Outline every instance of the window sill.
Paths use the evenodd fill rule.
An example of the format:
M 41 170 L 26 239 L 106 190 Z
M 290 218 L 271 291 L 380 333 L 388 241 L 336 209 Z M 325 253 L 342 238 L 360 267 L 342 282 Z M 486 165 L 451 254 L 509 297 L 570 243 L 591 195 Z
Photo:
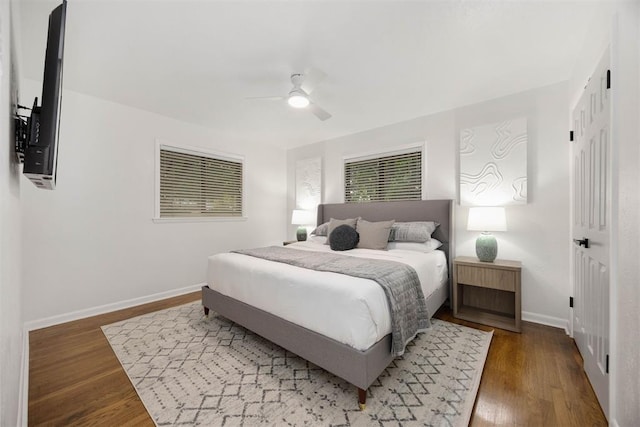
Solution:
M 238 222 L 247 221 L 248 217 L 244 216 L 242 217 L 187 217 L 165 218 L 152 218 L 153 223 L 188 223 L 211 222 Z

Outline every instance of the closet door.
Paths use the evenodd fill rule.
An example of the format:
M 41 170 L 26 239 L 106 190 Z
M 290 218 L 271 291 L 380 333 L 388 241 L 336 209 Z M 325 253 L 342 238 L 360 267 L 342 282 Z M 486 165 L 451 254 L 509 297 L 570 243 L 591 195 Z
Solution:
M 611 120 L 610 57 L 607 49 L 573 112 L 573 143 L 572 152 L 573 172 L 572 176 L 573 184 L 572 204 L 573 210 L 572 226 L 574 283 L 573 334 L 584 361 L 584 368 L 606 416 L 608 416 L 609 390 L 608 362 L 609 356 L 609 299 L 610 277 L 611 197 L 611 151 L 610 126 Z

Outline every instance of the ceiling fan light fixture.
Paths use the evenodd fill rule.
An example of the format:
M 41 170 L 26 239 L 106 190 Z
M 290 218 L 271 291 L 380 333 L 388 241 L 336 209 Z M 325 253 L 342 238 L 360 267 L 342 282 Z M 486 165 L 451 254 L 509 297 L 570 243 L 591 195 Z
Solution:
M 305 95 L 298 93 L 293 93 L 289 95 L 288 100 L 287 100 L 289 105 L 294 108 L 303 108 L 307 107 L 310 103 L 309 99 Z
M 325 73 L 316 69 L 312 69 L 308 70 L 309 79 L 305 79 L 305 74 L 292 74 L 290 78 L 293 86 L 286 96 L 254 97 L 246 99 L 252 99 L 273 100 L 282 101 L 286 100 L 290 107 L 303 110 L 314 115 L 318 119 L 322 121 L 327 120 L 333 116 L 323 109 L 316 103 L 311 101 L 310 97 L 310 93 L 314 91 L 316 85 L 327 76 Z

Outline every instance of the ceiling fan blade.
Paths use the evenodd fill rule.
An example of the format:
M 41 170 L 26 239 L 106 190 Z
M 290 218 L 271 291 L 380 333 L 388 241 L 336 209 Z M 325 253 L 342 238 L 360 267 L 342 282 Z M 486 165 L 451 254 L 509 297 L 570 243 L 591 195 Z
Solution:
M 320 70 L 316 68 L 310 68 L 304 72 L 304 80 L 300 86 L 308 95 L 315 89 L 317 85 L 327 77 L 327 74 Z
M 272 101 L 286 100 L 287 98 L 288 97 L 276 96 L 271 96 L 267 97 L 246 97 L 243 99 L 248 100 L 274 100 Z
M 311 112 L 319 119 L 323 121 L 324 121 L 332 117 L 332 115 L 314 103 L 310 103 L 309 107 L 308 107 Z

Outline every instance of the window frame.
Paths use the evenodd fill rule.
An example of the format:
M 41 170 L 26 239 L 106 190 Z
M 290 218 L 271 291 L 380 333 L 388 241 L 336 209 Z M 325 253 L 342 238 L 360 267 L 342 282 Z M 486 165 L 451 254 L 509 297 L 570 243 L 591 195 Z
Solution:
M 154 214 L 152 219 L 154 223 L 178 223 L 201 222 L 224 222 L 247 221 L 246 210 L 246 164 L 245 157 L 241 155 L 191 146 L 179 145 L 158 139 L 157 138 L 155 146 L 155 175 L 154 204 Z M 161 153 L 162 150 L 172 151 L 185 154 L 211 158 L 219 160 L 237 162 L 242 163 L 242 211 L 240 216 L 229 216 L 211 217 L 207 216 L 199 217 L 160 217 L 160 189 Z
M 421 178 L 421 200 L 426 200 L 426 187 L 425 183 L 426 171 L 426 145 L 423 141 L 419 143 L 409 144 L 399 146 L 392 150 L 379 150 L 343 156 L 343 160 L 341 169 L 342 183 L 341 194 L 343 203 L 361 203 L 380 202 L 376 200 L 368 202 L 350 202 L 346 201 L 346 182 L 345 169 L 347 163 L 370 160 L 386 157 L 411 153 L 421 153 L 421 166 L 420 170 Z

